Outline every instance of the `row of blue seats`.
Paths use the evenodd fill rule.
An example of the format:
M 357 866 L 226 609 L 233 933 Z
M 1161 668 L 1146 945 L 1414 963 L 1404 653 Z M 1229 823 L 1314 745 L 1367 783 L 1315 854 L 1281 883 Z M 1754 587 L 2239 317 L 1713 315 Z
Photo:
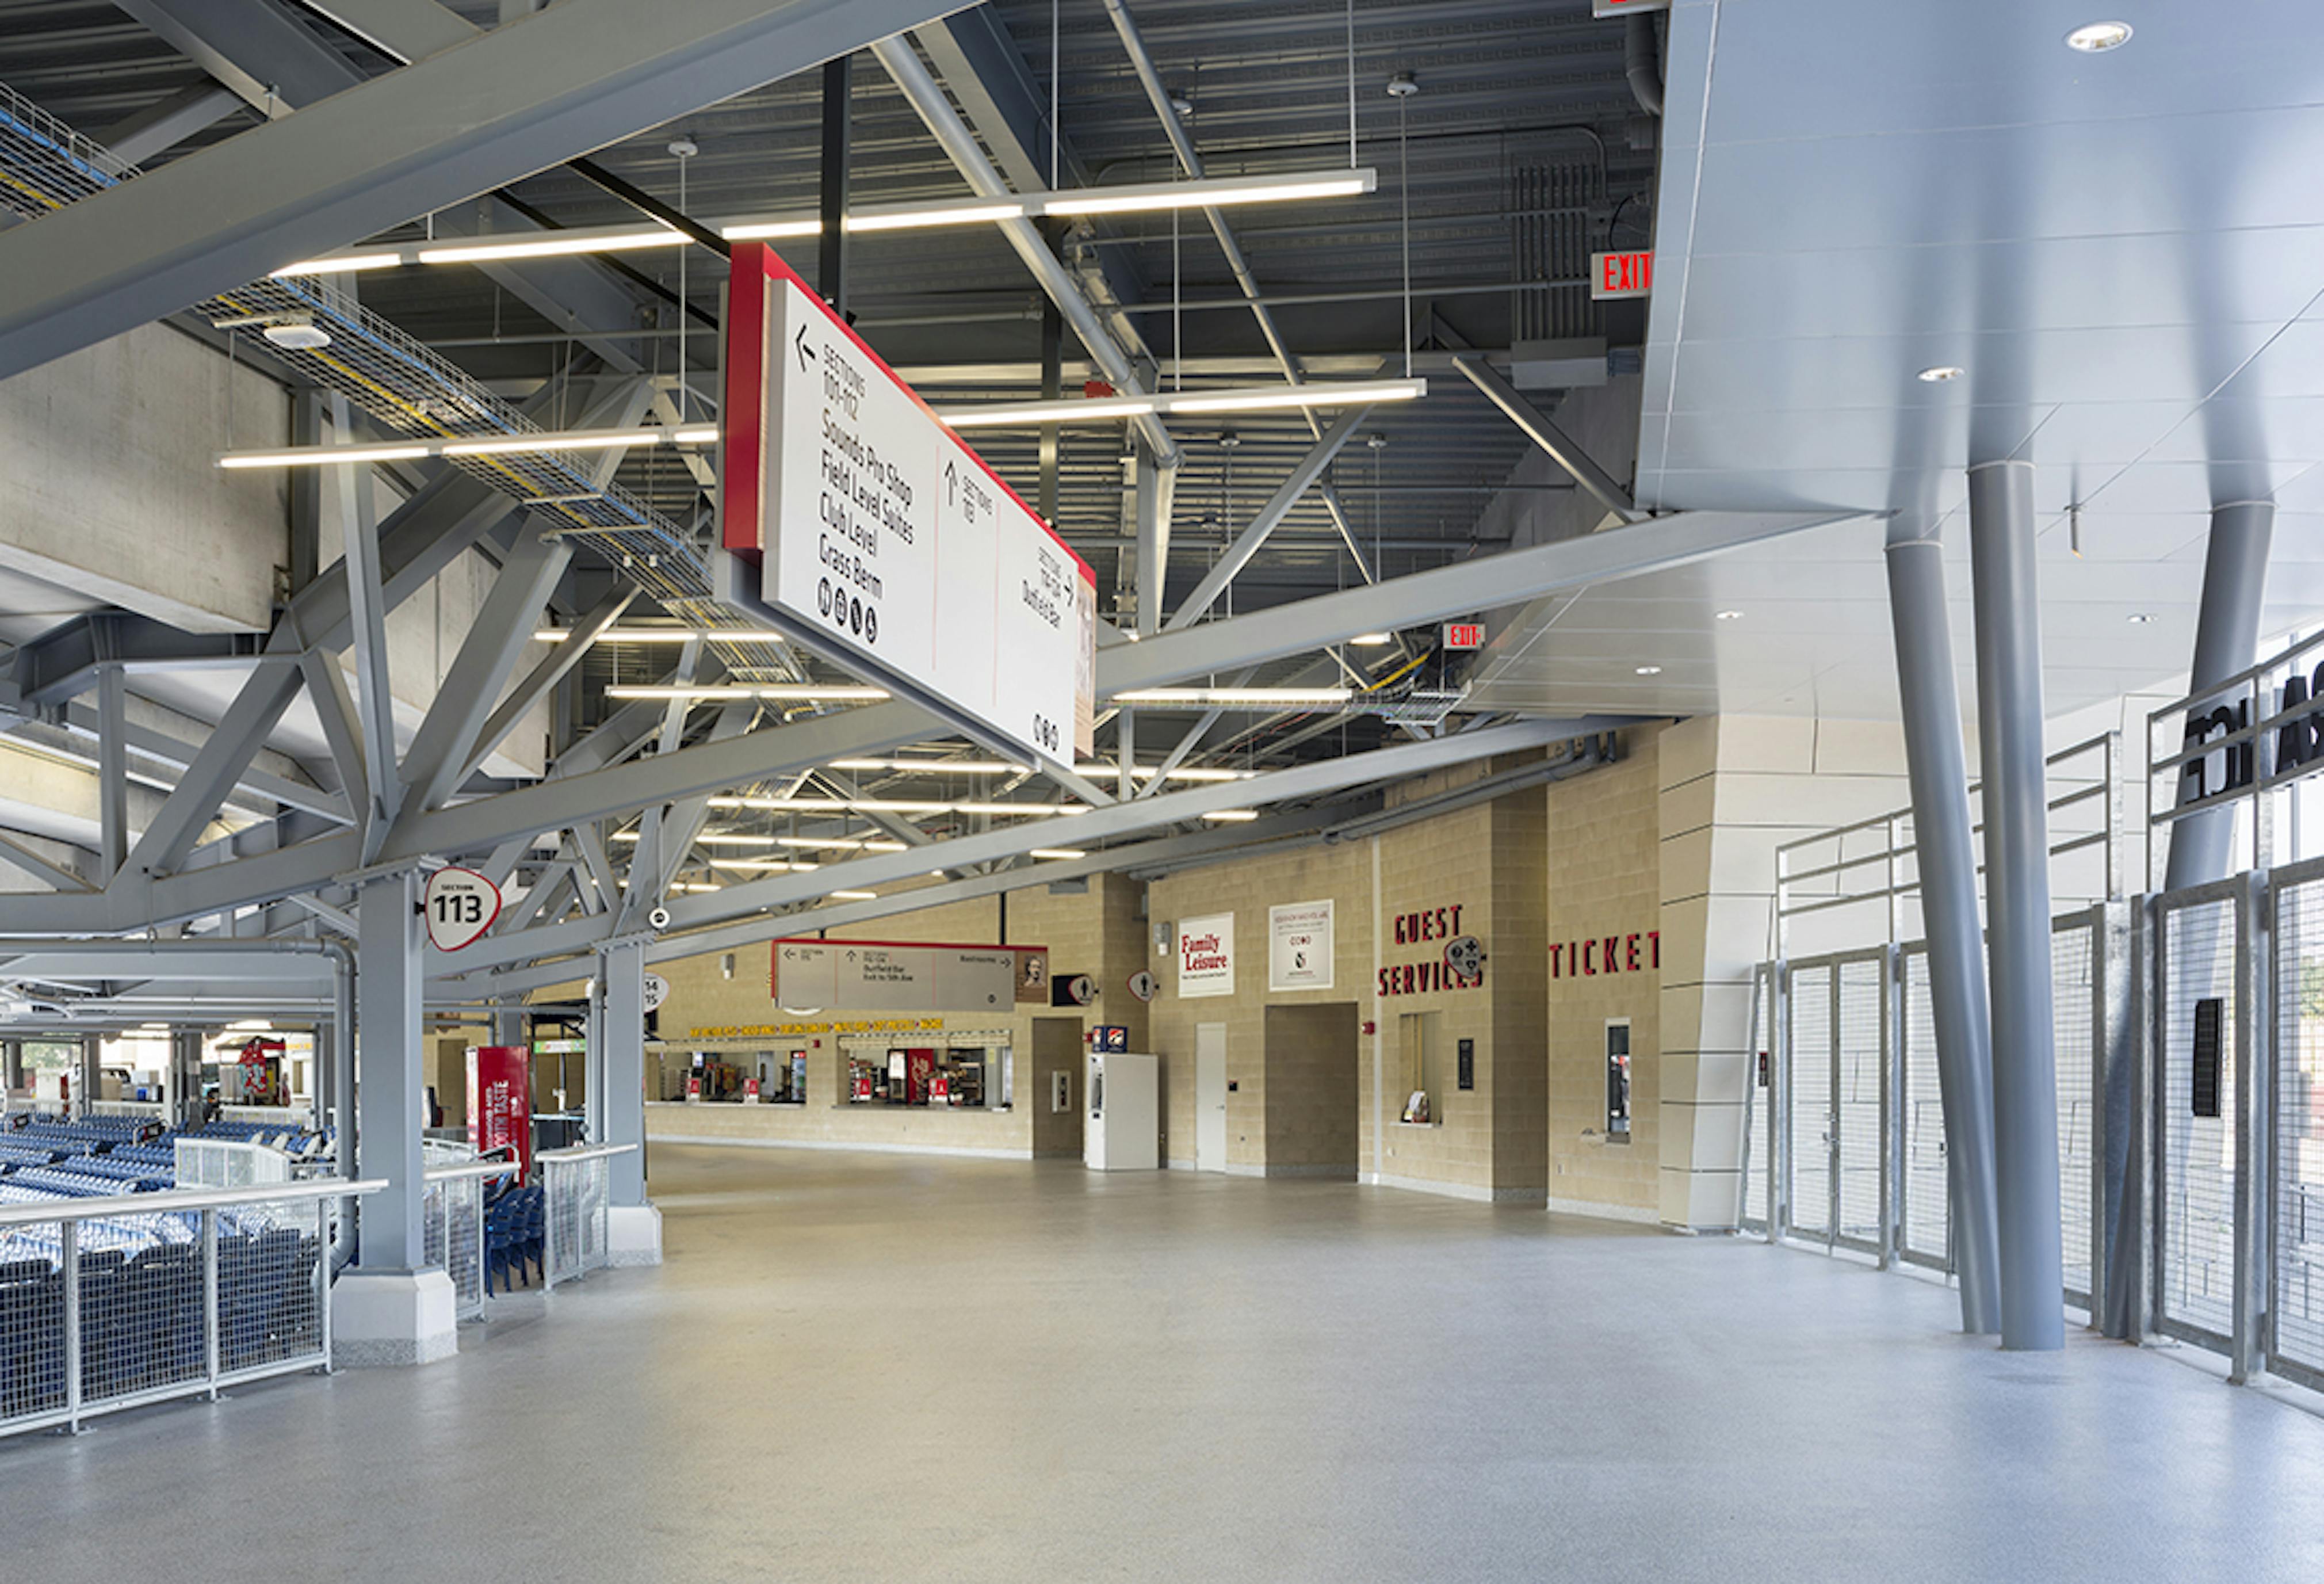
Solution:
M 513 1280 L 530 1287 L 534 1270 L 545 1277 L 545 1190 L 538 1185 L 508 1189 L 485 1206 L 484 1289 L 488 1294 L 493 1291 L 496 1277 L 500 1292 L 508 1292 Z

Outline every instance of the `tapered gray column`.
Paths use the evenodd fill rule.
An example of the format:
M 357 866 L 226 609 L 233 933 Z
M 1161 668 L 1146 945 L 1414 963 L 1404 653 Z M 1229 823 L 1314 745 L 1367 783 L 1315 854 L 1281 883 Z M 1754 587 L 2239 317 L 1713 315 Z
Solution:
M 1923 912 L 1928 941 L 1932 1008 L 1946 1143 L 1954 1261 L 1958 1272 L 1963 1330 L 1988 1335 L 2000 1329 L 1989 1009 L 1976 889 L 1976 863 L 1941 542 L 1895 528 L 1886 551 Z
M 2031 464 L 2013 461 L 1974 466 L 1969 475 L 1985 833 L 2002 1346 L 2013 1349 L 2056 1349 L 2063 1347 L 2061 1232 L 2053 1038 L 2043 667 Z
M 357 1264 L 342 1273 L 332 1291 L 334 1360 L 340 1365 L 423 1365 L 456 1354 L 456 1293 L 443 1269 L 427 1266 L 423 1227 L 423 985 L 426 967 L 418 874 L 407 871 L 368 879 L 360 891 L 355 995 L 355 1160 L 360 1178 L 385 1181 L 386 1186 L 360 1201 Z
M 2190 672 L 2190 698 L 2252 666 L 2255 657 L 2274 512 L 2273 502 L 2247 501 L 2216 506 L 2211 514 L 2204 581 Z M 2235 807 L 2222 806 L 2181 818 L 2172 823 L 2165 885 L 2173 890 L 2224 878 L 2234 869 Z M 2207 714 L 2216 703 L 2235 706 L 2236 699 L 2202 699 L 2190 711 L 2190 722 Z M 2181 775 L 2180 801 L 2189 801 L 2190 783 Z
M 364 1179 L 385 1179 L 390 1186 L 361 1200 L 359 1263 L 365 1271 L 410 1271 L 423 1264 L 421 1208 L 423 1171 L 421 1040 L 424 963 L 417 875 L 408 872 L 366 881 L 360 895 L 357 996 L 357 1166 Z
M 644 963 L 642 942 L 633 941 L 608 949 L 602 954 L 601 982 L 603 987 L 604 1091 L 600 1104 L 606 1144 L 638 1145 L 632 1153 L 614 1157 L 610 1163 L 609 1201 L 613 1206 L 633 1206 L 644 1203 L 643 1149 L 644 1138 L 643 1080 Z
M 22 1056 L 22 1042 L 14 1040 L 0 1042 L 0 1087 L 11 1091 L 24 1088 Z
M 69 1109 L 73 1117 L 86 1117 L 91 1114 L 90 1107 L 101 1095 L 102 1037 L 93 1033 L 82 1036 L 80 1042 L 79 1066 L 73 1083 Z

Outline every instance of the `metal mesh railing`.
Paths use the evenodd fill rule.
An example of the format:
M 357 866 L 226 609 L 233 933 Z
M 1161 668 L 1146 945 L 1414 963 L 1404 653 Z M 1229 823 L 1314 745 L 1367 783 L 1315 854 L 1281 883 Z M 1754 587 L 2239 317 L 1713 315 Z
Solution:
M 1745 1162 L 1742 1224 L 1748 1230 L 1766 1231 L 1771 1213 L 1769 1164 L 1773 1158 L 1776 1118 L 1771 1085 L 1776 1049 L 1777 1008 L 1770 987 L 1774 970 L 1764 966 L 1754 971 L 1753 1022 L 1749 1042 L 1751 1070 L 1747 1075 L 1747 1154 Z
M 1877 956 L 1843 960 L 1838 964 L 1837 1069 L 1832 1110 L 1837 1130 L 1837 1240 L 1876 1254 L 1884 1248 L 1884 1145 L 1888 1048 L 1884 958 Z
M 1832 1146 L 1833 1142 L 1831 1042 L 1834 1026 L 1834 968 L 1828 963 L 1808 969 L 1789 969 L 1790 1038 L 1787 1050 L 1788 1230 L 1797 1236 L 1829 1239 L 1834 1233 Z
M 471 1162 L 429 1167 L 425 1173 L 422 1204 L 423 1258 L 429 1266 L 444 1270 L 456 1292 L 456 1317 L 463 1320 L 483 1317 L 486 1295 L 485 1186 L 488 1181 L 512 1173 L 517 1168 L 512 1161 Z
M 1901 1251 L 1904 1258 L 1939 1270 L 1951 1268 L 1949 1164 L 1934 1029 L 1929 960 L 1926 949 L 1915 947 L 1904 951 L 1904 1048 L 1902 1053 L 1902 1159 L 1898 1178 L 1901 1197 Z
M 539 1157 L 545 1203 L 544 1285 L 553 1288 L 559 1282 L 576 1277 L 607 1264 L 611 1159 L 637 1148 L 634 1144 L 587 1146 L 545 1153 Z
M 327 1203 L 379 1186 L 329 1181 L 247 1190 L 185 1191 L 61 1201 L 12 1189 L 0 1207 L 0 1435 L 59 1425 L 76 1427 L 90 1415 L 329 1363 Z
M 2056 1079 L 2064 1289 L 2069 1299 L 2089 1308 L 2092 1288 L 2092 1190 L 2095 1115 L 2093 1067 L 2098 1038 L 2095 979 L 2098 922 L 2092 916 L 2054 922 L 2052 939 L 2053 1048 Z
M 2276 1018 L 2273 1113 L 2276 1119 L 2273 1193 L 2273 1365 L 2279 1369 L 2304 1373 L 2308 1385 L 2324 1386 L 2324 878 L 2286 886 L 2276 894 L 2274 912 Z
M 2166 1325 L 2225 1348 L 2233 1327 L 2235 1131 L 2233 1118 L 2239 1013 L 2235 987 L 2238 910 L 2232 897 L 2164 903 L 2161 1039 L 2162 1153 L 2155 1206 L 2159 1312 Z

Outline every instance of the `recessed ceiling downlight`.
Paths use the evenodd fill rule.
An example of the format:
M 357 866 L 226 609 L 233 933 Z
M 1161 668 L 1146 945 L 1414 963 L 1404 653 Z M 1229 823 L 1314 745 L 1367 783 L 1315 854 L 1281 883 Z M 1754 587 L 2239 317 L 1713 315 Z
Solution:
M 1653 676 L 1661 674 L 1664 668 L 1658 665 L 1642 665 L 1636 668 L 1636 674 L 1642 676 Z
M 2065 41 L 2069 47 L 2081 52 L 2097 53 L 2111 51 L 2128 42 L 2135 30 L 2126 23 L 2110 20 L 2091 23 L 2077 28 L 2067 33 Z
M 2133 625 L 2150 625 L 2157 619 L 2156 615 L 2151 612 L 2132 612 L 2126 617 L 2126 621 Z
M 1916 376 L 1921 382 L 1934 384 L 1949 383 L 1962 377 L 1966 370 L 1957 366 L 1935 366 L 1921 369 Z

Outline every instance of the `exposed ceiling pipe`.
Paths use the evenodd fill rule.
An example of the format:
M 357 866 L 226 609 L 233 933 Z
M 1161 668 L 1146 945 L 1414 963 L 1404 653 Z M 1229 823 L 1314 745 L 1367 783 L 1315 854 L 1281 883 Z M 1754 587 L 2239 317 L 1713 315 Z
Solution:
M 900 35 L 884 39 L 870 46 L 872 52 L 978 197 L 1014 196 L 1007 182 L 911 45 Z M 1129 356 L 1113 338 L 1035 223 L 1020 217 L 998 221 L 999 227 L 1115 387 L 1126 394 L 1150 394 Z M 1180 454 L 1166 426 L 1150 412 L 1132 419 L 1160 466 L 1176 467 Z
M 1651 12 L 1632 14 L 1626 19 L 1625 60 L 1626 76 L 1637 103 L 1648 115 L 1658 117 L 1664 114 L 1664 85 L 1655 22 Z
M 1388 830 L 1563 779 L 1615 761 L 1615 734 L 1608 731 L 1576 742 L 1567 757 L 1505 772 L 1444 792 L 1335 826 L 1323 832 L 1320 838 L 1326 846 L 1379 834 Z

